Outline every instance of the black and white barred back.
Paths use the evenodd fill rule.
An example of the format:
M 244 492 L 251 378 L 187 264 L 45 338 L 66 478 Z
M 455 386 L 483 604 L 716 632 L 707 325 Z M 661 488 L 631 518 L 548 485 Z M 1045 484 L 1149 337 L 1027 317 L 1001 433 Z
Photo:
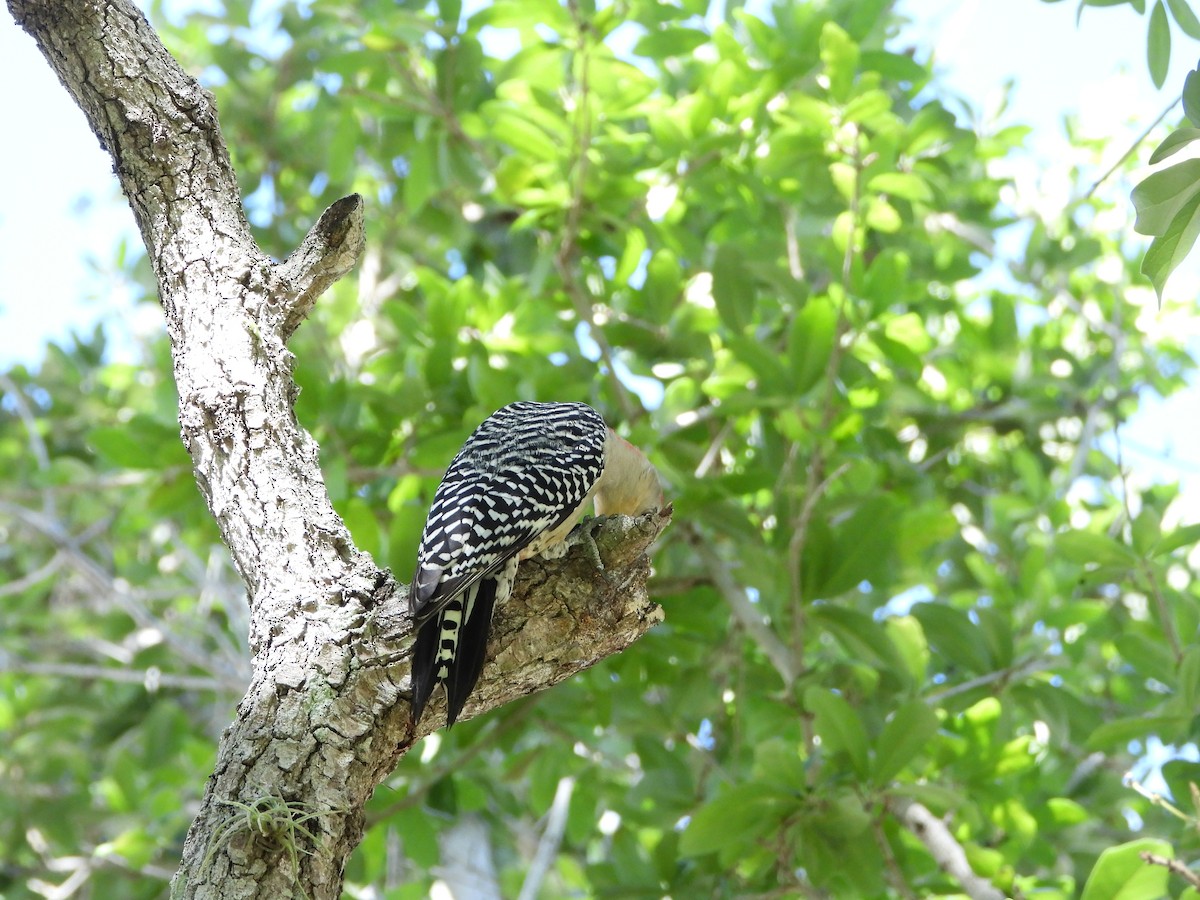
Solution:
M 597 412 L 585 404 L 517 402 L 496 411 L 475 430 L 451 463 L 435 495 L 423 533 L 409 599 L 410 610 L 418 627 L 412 671 L 412 716 L 415 724 L 437 683 L 446 686 L 449 724 L 453 724 L 481 672 L 495 603 L 506 599 L 515 580 L 517 558 L 533 555 L 556 530 L 574 516 L 589 497 L 604 468 L 607 427 Z

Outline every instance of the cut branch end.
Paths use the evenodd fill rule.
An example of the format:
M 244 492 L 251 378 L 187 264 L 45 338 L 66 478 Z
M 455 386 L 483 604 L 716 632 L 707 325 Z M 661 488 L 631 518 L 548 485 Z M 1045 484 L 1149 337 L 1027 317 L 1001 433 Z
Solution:
M 305 319 L 322 293 L 356 265 L 365 245 L 364 202 L 360 194 L 352 194 L 337 201 L 325 210 L 294 252 L 278 265 L 277 271 L 288 291 L 284 306 L 282 336 L 286 341 Z

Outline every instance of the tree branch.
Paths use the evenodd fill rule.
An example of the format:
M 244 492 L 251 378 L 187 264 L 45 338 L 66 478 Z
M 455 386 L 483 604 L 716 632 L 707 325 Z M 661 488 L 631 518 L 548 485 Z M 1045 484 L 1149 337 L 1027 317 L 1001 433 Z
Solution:
M 688 540 L 696 550 L 698 558 L 707 570 L 710 580 L 729 606 L 734 616 L 767 657 L 783 681 L 785 688 L 790 689 L 803 670 L 791 649 L 779 638 L 760 610 L 752 602 L 744 587 L 732 576 L 726 563 L 717 556 L 695 528 L 689 527 L 686 532 Z
M 926 848 L 941 869 L 958 882 L 965 893 L 973 900 L 1004 900 L 1005 895 L 988 880 L 976 874 L 971 867 L 963 848 L 944 823 L 922 804 L 902 797 L 892 797 L 887 802 L 888 809 Z
M 1200 889 L 1200 874 L 1194 871 L 1183 862 L 1146 851 L 1139 854 L 1139 858 L 1148 864 L 1164 867 L 1169 871 L 1184 879 L 1190 886 L 1196 889 Z
M 283 334 L 285 341 L 309 313 L 320 295 L 337 280 L 353 268 L 365 246 L 364 205 L 361 195 L 355 194 L 336 201 L 321 216 L 294 252 L 278 266 L 279 277 L 290 286 L 291 301 L 284 317 Z

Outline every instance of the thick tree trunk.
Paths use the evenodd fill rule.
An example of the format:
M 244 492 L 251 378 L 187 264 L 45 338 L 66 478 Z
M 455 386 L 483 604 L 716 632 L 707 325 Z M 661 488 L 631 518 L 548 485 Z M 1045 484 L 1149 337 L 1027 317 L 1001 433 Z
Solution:
M 191 455 L 198 483 L 247 586 L 251 605 L 252 682 L 219 746 L 218 760 L 186 843 L 172 896 L 215 898 L 339 897 L 345 861 L 362 836 L 364 803 L 400 757 L 439 718 L 436 706 L 426 715 L 426 728 L 412 734 L 405 694 L 411 629 L 403 590 L 353 543 L 324 490 L 315 441 L 295 420 L 292 357 L 285 345 L 324 289 L 353 266 L 364 244 L 362 198 L 350 196 L 330 206 L 295 253 L 277 265 L 257 247 L 250 234 L 212 97 L 177 66 L 141 13 L 126 0 L 7 0 L 16 22 L 32 35 L 106 149 L 139 225 L 158 283 L 172 346 L 183 440 Z M 661 615 L 646 595 L 647 549 L 668 521 L 665 514 L 607 521 L 597 539 L 610 578 L 601 578 L 580 547 L 561 560 L 523 563 L 514 597 L 498 614 L 489 664 L 464 715 L 474 715 L 561 680 L 638 639 Z

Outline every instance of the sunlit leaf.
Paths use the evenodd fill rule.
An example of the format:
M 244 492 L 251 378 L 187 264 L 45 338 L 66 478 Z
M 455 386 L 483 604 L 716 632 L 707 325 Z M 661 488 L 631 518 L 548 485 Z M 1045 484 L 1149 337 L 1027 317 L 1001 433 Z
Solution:
M 814 687 L 805 692 L 804 704 L 813 716 L 813 729 L 821 738 L 824 749 L 831 754 L 844 753 L 849 759 L 856 774 L 864 778 L 868 769 L 868 747 L 866 734 L 856 712 L 844 698 L 826 689 Z
M 1189 202 L 1179 210 L 1164 231 L 1156 236 L 1142 261 L 1141 272 L 1151 279 L 1157 294 L 1161 299 L 1168 277 L 1191 251 L 1200 235 L 1200 193 L 1192 193 Z
M 1081 895 L 1081 900 L 1133 900 L 1137 898 L 1161 897 L 1166 893 L 1169 874 L 1166 868 L 1144 861 L 1140 854 L 1149 853 L 1169 859 L 1175 858 L 1173 848 L 1165 841 L 1142 838 L 1103 850 L 1088 877 Z
M 770 830 L 785 815 L 792 804 L 786 794 L 762 784 L 749 783 L 730 788 L 714 800 L 707 803 L 691 816 L 680 840 L 680 852 L 685 856 L 697 856 L 718 851 L 733 851 L 752 843 L 758 835 Z
M 1187 0 L 1167 0 L 1168 6 L 1173 17 L 1183 32 L 1193 39 L 1200 39 L 1200 20 L 1193 11 Z
M 753 315 L 756 295 L 752 278 L 742 263 L 742 254 L 732 245 L 723 245 L 717 250 L 713 265 L 712 280 L 712 289 L 718 312 L 725 326 L 736 332 L 744 328 L 750 321 Z
M 897 709 L 875 743 L 875 754 L 871 774 L 875 783 L 881 785 L 886 784 L 893 778 L 921 751 L 938 730 L 939 722 L 935 713 L 921 700 L 913 700 Z
M 1163 0 L 1157 0 L 1151 12 L 1147 48 L 1148 64 L 1154 86 L 1160 89 L 1164 84 L 1169 67 L 1171 46 L 1170 29 Z

